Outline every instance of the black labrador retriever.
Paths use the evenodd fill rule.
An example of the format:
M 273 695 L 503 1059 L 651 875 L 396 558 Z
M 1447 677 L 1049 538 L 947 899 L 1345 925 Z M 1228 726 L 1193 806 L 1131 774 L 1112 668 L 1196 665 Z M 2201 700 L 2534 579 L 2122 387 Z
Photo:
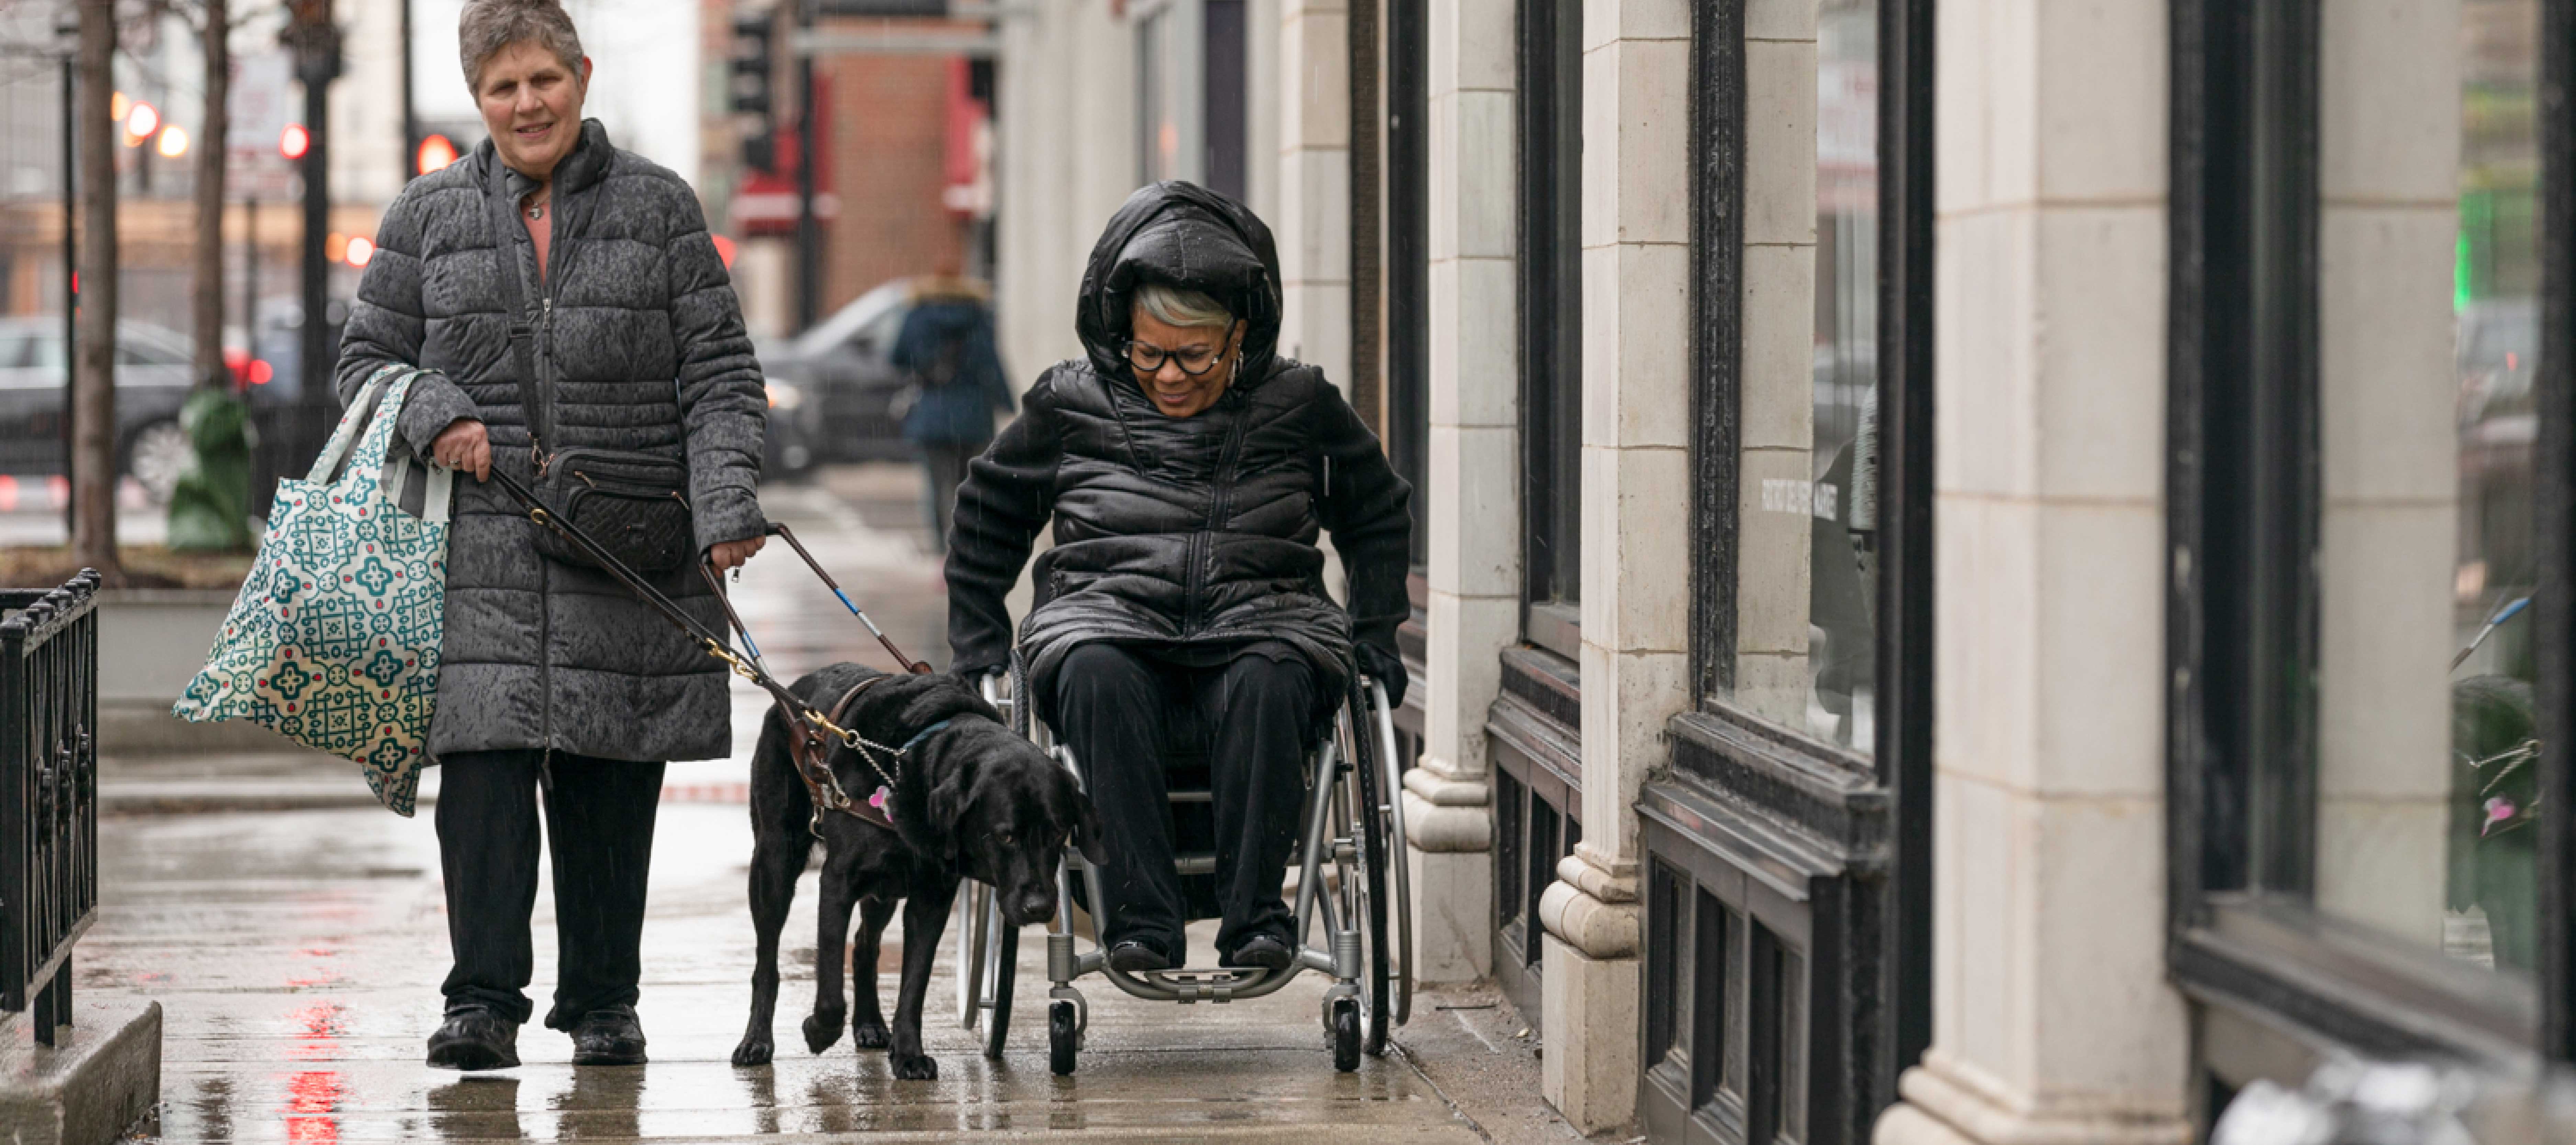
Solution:
M 1051 921 L 1057 904 L 1057 872 L 1066 842 L 1097 862 L 1101 832 L 1092 806 L 1069 774 L 1024 737 L 1014 734 L 965 681 L 945 675 L 898 676 L 869 686 L 839 724 L 873 743 L 907 748 L 897 760 L 878 759 L 895 778 L 888 807 L 894 830 L 838 811 L 814 816 L 813 802 L 792 762 L 781 714 L 773 707 L 766 716 L 751 767 L 751 813 L 756 843 L 748 882 L 757 946 L 749 1024 L 731 1059 L 736 1066 L 762 1065 L 772 1059 L 779 937 L 819 828 L 824 853 L 816 965 L 817 999 L 802 1027 L 809 1050 L 819 1054 L 838 1041 L 848 1012 L 843 999 L 844 950 L 854 905 L 861 918 L 852 964 L 862 978 L 852 1036 L 861 1049 L 889 1048 L 891 1068 L 898 1079 L 933 1080 L 937 1063 L 922 1053 L 921 1016 L 934 958 L 962 875 L 993 884 L 1005 923 L 1015 926 Z M 891 1033 L 880 1015 L 875 973 L 881 937 L 899 899 L 905 900 L 902 975 Z M 790 690 L 826 713 L 853 687 L 883 673 L 842 662 L 799 679 Z M 848 796 L 863 803 L 884 781 L 857 748 L 835 744 L 827 762 Z

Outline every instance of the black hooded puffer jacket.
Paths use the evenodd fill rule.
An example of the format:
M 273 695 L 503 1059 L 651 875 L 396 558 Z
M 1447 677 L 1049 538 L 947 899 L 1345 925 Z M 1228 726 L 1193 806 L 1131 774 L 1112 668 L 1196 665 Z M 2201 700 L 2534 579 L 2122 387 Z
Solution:
M 953 664 L 962 673 L 998 669 L 1008 662 L 1013 637 L 1004 599 L 1029 555 L 1035 534 L 1053 518 L 1055 543 L 1032 571 L 1038 602 L 1018 633 L 1036 696 L 1052 696 L 1054 674 L 1073 647 L 1092 639 L 1191 650 L 1282 640 L 1308 658 L 1327 697 L 1340 695 L 1356 648 L 1373 675 L 1399 672 L 1394 631 L 1408 613 L 1405 583 L 1410 487 L 1392 471 L 1377 440 L 1319 369 L 1279 357 L 1279 266 L 1270 232 L 1251 212 L 1220 194 L 1183 182 L 1140 188 L 1114 216 L 1089 258 L 1076 325 L 1088 357 L 1052 366 L 1027 394 L 1024 412 L 974 464 L 959 494 L 947 567 Z M 1190 418 L 1172 418 L 1155 409 L 1124 360 L 1132 291 L 1148 279 L 1207 292 L 1248 323 L 1236 379 L 1213 407 Z M 1328 597 L 1317 539 L 1327 529 L 1349 575 L 1348 610 Z

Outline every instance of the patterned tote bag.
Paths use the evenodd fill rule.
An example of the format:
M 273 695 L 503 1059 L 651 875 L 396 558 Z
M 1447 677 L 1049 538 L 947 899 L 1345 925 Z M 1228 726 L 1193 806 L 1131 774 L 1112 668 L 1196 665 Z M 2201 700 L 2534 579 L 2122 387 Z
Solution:
M 258 554 L 204 666 L 172 709 L 175 715 L 195 722 L 240 719 L 263 725 L 299 743 L 358 762 L 378 799 L 400 815 L 410 816 L 435 702 L 440 661 L 452 472 L 416 461 L 405 447 L 389 460 L 396 422 L 416 370 L 390 365 L 370 378 L 305 480 L 282 479 Z

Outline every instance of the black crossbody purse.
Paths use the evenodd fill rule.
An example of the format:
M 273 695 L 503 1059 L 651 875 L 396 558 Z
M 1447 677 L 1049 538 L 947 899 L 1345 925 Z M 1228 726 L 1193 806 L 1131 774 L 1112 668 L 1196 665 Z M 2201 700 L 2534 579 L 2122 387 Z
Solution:
M 536 339 L 542 335 L 552 356 L 551 298 L 538 325 L 529 323 L 516 255 L 516 206 L 508 192 L 506 175 L 496 161 L 494 194 L 503 256 L 500 277 L 509 322 L 508 335 L 519 378 L 520 399 L 531 439 L 535 492 L 547 508 L 581 530 L 628 567 L 647 574 L 665 573 L 688 563 L 694 547 L 687 462 L 641 451 L 584 448 L 552 452 L 552 409 L 537 369 Z M 542 556 L 569 565 L 600 567 L 590 554 L 554 530 L 539 529 L 534 534 L 535 547 Z M 555 243 L 564 241 L 566 213 L 559 211 Z

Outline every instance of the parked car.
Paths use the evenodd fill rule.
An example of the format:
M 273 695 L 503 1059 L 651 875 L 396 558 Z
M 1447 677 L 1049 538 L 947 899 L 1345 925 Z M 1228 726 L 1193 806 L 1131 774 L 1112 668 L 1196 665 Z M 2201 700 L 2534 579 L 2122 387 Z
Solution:
M 758 356 L 769 382 L 772 417 L 769 456 L 772 473 L 792 473 L 823 462 L 910 459 L 914 451 L 903 437 L 895 406 L 907 382 L 888 360 L 911 304 L 914 279 L 904 278 L 882 283 L 794 338 L 758 346 Z
M 135 478 L 156 502 L 165 501 L 191 455 L 191 446 L 176 418 L 193 382 L 192 348 L 184 336 L 162 327 L 132 322 L 120 324 L 116 361 L 117 450 L 119 471 Z M 60 447 L 64 412 L 64 333 L 61 318 L 0 318 L 0 473 L 63 473 Z

